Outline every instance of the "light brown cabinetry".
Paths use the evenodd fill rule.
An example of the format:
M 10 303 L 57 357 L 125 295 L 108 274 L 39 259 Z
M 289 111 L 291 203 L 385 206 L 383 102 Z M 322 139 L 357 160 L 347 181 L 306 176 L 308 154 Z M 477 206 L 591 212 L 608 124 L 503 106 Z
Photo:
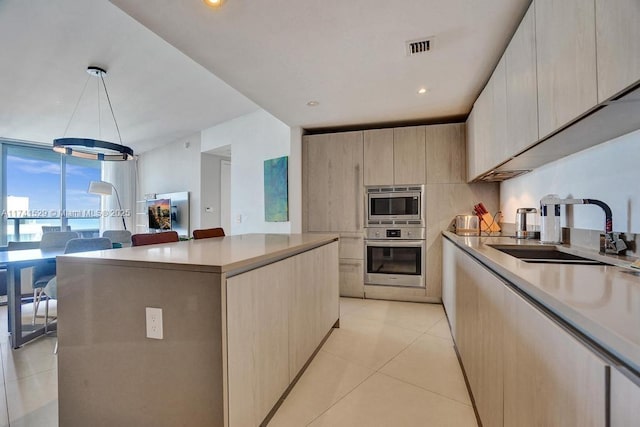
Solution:
M 262 422 L 339 317 L 336 260 L 339 246 L 336 242 L 226 279 L 228 355 L 229 426 L 257 426 Z
M 363 227 L 364 207 L 363 184 L 363 135 L 362 131 L 305 136 L 303 140 L 303 159 L 305 195 L 306 230 L 324 232 L 351 232 L 362 231 Z
M 615 427 L 620 427 L 636 425 L 640 419 L 640 385 L 634 383 L 616 369 L 611 369 L 610 384 L 610 426 Z
M 501 163 L 505 158 L 508 151 L 506 133 L 506 78 L 505 61 L 503 57 L 498 64 L 487 84 L 474 104 L 472 113 L 473 117 L 472 128 L 468 131 L 473 133 L 468 142 L 471 154 L 468 158 L 469 166 L 468 180 L 470 181 Z
M 598 102 L 603 102 L 629 86 L 640 80 L 640 20 L 640 3 L 636 0 L 595 0 L 597 58 Z
M 426 177 L 425 126 L 420 126 L 399 128 L 368 130 L 364 131 L 364 177 L 365 185 L 392 185 L 425 184 Z
M 393 158 L 394 170 L 394 184 L 406 185 L 409 184 L 424 184 L 426 180 L 425 126 L 393 128 L 393 140 L 394 154 Z
M 456 183 L 466 183 L 466 174 L 465 125 L 461 123 L 455 124 L 433 125 L 425 127 L 426 167 L 426 180 L 427 184 Z
M 576 426 L 606 426 L 606 383 L 606 363 L 542 313 L 510 289 L 504 288 L 508 322 L 504 323 L 504 425 L 532 426 L 551 425 Z
M 443 246 L 443 301 L 457 348 L 483 425 L 492 426 L 545 426 L 549 425 L 576 426 L 606 426 L 606 379 L 607 363 L 546 315 L 518 294 L 480 263 L 446 239 Z M 621 420 L 638 418 L 634 408 L 640 407 L 640 389 L 634 389 L 626 378 L 617 378 L 620 396 L 616 397 L 612 375 L 611 410 L 612 425 L 629 425 L 621 421 L 617 424 L 612 423 L 616 416 Z M 619 407 L 619 415 L 614 416 L 615 409 Z
M 520 24 L 506 50 L 505 57 L 506 79 L 506 112 L 507 116 L 506 129 L 506 138 L 508 149 L 503 160 L 520 152 L 534 143 L 538 140 L 538 113 L 537 90 L 535 30 L 535 16 L 534 3 L 532 3 Z
M 364 130 L 364 185 L 391 185 L 394 181 L 394 143 L 393 141 L 394 129 L 374 129 L 374 130 Z
M 537 69 L 539 113 L 539 136 L 544 137 L 571 121 L 597 104 L 596 58 L 595 13 L 594 0 L 535 0 Z
M 458 250 L 453 259 L 456 273 L 455 296 L 455 339 L 476 404 L 479 415 L 483 425 L 498 426 L 503 424 L 503 348 L 502 325 L 505 320 L 504 313 L 503 293 L 504 285 L 498 278 L 468 256 Z
M 364 201 L 363 163 L 364 155 L 363 131 L 304 136 L 303 140 L 303 212 L 304 230 L 312 232 L 340 232 L 339 264 L 339 283 L 341 296 L 364 297 L 363 266 L 363 249 Z

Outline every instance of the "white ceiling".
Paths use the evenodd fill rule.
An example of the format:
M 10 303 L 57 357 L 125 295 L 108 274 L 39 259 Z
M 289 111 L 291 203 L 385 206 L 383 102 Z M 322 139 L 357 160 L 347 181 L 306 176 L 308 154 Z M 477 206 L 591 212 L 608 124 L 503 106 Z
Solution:
M 109 73 L 105 80 L 124 143 L 141 152 L 190 135 L 202 129 L 256 110 L 256 105 L 106 0 L 72 0 L 38 1 L 0 0 L 0 137 L 51 144 L 53 138 L 62 137 L 87 79 L 86 67 L 93 64 L 105 67 Z M 98 114 L 97 79 L 92 78 L 66 136 L 98 137 Z M 117 141 L 117 135 L 105 103 L 102 99 L 103 140 Z
M 140 152 L 189 136 L 194 132 L 248 113 L 262 107 L 288 125 L 308 128 L 331 127 L 400 121 L 426 120 L 467 114 L 531 0 L 271 0 L 227 0 L 220 10 L 209 9 L 201 0 L 111 0 L 76 0 L 36 1 L 0 0 L 0 137 L 48 143 L 62 136 L 87 78 L 86 66 L 99 64 L 108 70 L 106 82 L 124 142 Z M 91 80 L 67 135 L 98 137 L 96 79 Z M 433 51 L 422 56 L 405 57 L 404 42 L 425 36 L 435 36 Z M 117 140 L 112 126 L 104 126 L 102 139 Z M 111 124 L 106 110 L 102 112 L 102 123 Z M 415 93 L 422 86 L 429 88 L 426 96 Z M 317 107 L 306 107 L 309 100 L 321 102 Z

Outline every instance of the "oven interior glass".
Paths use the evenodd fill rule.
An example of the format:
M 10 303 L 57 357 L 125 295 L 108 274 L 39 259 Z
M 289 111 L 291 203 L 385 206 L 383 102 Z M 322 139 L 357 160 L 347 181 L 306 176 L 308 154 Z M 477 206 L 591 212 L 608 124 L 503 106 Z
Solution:
M 419 215 L 419 196 L 407 196 L 405 197 L 372 197 L 370 200 L 370 216 L 391 215 Z
M 392 247 L 367 245 L 367 273 L 372 274 L 420 275 L 422 274 L 421 255 L 422 247 Z

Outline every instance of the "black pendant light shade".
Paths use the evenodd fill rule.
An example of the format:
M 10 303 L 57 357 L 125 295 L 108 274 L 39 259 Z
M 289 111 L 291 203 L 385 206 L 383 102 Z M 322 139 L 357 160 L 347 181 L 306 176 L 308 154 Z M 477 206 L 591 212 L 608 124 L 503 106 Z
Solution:
M 91 76 L 98 77 L 102 83 L 111 114 L 117 131 L 120 144 L 91 138 L 75 138 L 65 137 L 54 139 L 53 144 L 53 150 L 59 153 L 76 157 L 93 160 L 108 161 L 124 161 L 134 159 L 134 153 L 132 149 L 121 144 L 122 142 L 119 129 L 113 110 L 104 79 L 107 71 L 102 68 L 94 66 L 89 66 L 86 71 Z M 86 89 L 87 83 L 85 85 L 65 131 L 65 136 L 76 112 L 79 103 Z M 99 85 L 98 88 L 98 98 L 100 93 Z M 100 121 L 97 126 L 100 128 Z

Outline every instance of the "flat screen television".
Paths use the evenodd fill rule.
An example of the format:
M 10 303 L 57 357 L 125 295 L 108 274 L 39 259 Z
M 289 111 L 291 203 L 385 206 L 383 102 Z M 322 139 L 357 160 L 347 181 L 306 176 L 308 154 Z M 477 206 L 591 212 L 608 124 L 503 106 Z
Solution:
M 148 224 L 149 230 L 164 231 L 171 230 L 172 226 L 171 203 L 171 199 L 154 199 L 146 201 L 148 216 Z

